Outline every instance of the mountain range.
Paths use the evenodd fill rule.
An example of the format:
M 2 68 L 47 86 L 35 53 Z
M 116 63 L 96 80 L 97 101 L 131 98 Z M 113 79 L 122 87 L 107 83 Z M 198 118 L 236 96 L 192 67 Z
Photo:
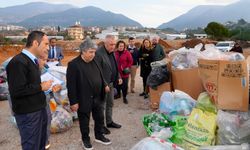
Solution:
M 250 21 L 250 8 L 249 10 L 250 4 L 250 0 L 241 0 L 234 3 L 227 5 L 223 6 L 219 5 L 204 5 L 198 6 L 192 9 L 186 13 L 166 23 L 164 23 L 158 27 L 158 29 L 171 28 L 173 28 L 177 30 L 182 30 L 188 28 L 195 29 L 193 28 L 202 27 L 206 27 L 209 22 L 214 21 L 222 23 L 224 23 L 228 21 L 236 21 L 242 18 L 246 20 L 246 21 Z
M 59 25 L 65 27 L 72 25 L 77 21 L 80 21 L 83 26 L 98 26 L 102 27 L 115 26 L 134 26 L 141 27 L 143 26 L 139 23 L 121 14 L 117 14 L 109 11 L 105 11 L 99 8 L 91 6 L 80 8 L 75 7 L 71 5 L 61 4 L 53 4 L 38 2 L 29 3 L 28 4 L 9 7 L 4 8 L 0 8 L 0 24 L 7 24 L 5 23 L 20 25 L 28 28 L 31 27 L 35 27 L 47 25 L 55 26 Z

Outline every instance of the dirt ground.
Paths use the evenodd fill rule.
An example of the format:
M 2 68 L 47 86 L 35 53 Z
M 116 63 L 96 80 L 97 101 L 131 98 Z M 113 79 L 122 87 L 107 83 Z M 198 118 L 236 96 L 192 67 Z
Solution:
M 122 125 L 122 129 L 111 129 L 111 134 L 106 137 L 111 138 L 112 144 L 109 146 L 105 146 L 98 143 L 94 142 L 94 137 L 93 130 L 94 124 L 91 120 L 90 127 L 90 134 L 93 146 L 95 150 L 128 150 L 134 146 L 138 142 L 142 139 L 147 136 L 142 124 L 141 119 L 144 115 L 152 112 L 149 108 L 148 100 L 144 100 L 143 98 L 138 96 L 141 91 L 142 83 L 141 79 L 137 74 L 136 90 L 136 94 L 129 93 L 128 98 L 129 103 L 130 104 L 126 105 L 122 102 L 122 98 L 114 101 L 113 118 L 114 121 Z M 21 149 L 19 132 L 10 122 L 10 109 L 7 101 L 0 101 L 0 150 L 17 150 Z M 73 127 L 69 130 L 65 132 L 56 134 L 52 134 L 50 138 L 51 146 L 51 150 L 82 150 L 81 138 L 79 126 L 79 122 L 75 120 Z

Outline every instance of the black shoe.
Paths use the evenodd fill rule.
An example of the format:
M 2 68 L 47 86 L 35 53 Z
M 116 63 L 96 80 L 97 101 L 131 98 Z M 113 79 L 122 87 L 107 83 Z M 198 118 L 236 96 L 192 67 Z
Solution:
M 87 141 L 83 141 L 83 148 L 86 150 L 93 150 L 92 144 L 91 144 L 90 140 L 85 140 Z
M 111 133 L 109 129 L 106 129 L 108 128 L 104 126 L 103 129 L 103 134 L 107 135 Z
M 128 102 L 127 98 L 123 98 L 123 100 L 124 104 L 128 104 Z
M 116 123 L 112 122 L 113 123 L 107 124 L 108 129 L 109 128 L 121 128 L 121 125 L 120 125 Z
M 114 99 L 118 99 L 121 98 L 121 95 L 118 95 L 114 96 Z
M 144 96 L 145 95 L 144 91 L 143 93 L 139 94 L 139 96 Z
M 146 99 L 150 97 L 148 96 L 150 95 L 146 94 L 144 95 L 144 99 Z
M 110 145 L 111 143 L 111 141 L 107 138 L 102 135 L 97 137 L 96 136 L 95 142 L 100 143 L 106 145 Z

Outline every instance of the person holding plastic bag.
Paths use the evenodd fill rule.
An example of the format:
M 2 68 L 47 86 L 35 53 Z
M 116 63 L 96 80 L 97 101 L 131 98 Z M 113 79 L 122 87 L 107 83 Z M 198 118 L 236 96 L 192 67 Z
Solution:
M 68 95 L 72 111 L 77 111 L 79 119 L 80 129 L 82 137 L 83 145 L 84 149 L 93 149 L 92 145 L 90 141 L 89 132 L 89 128 L 90 114 L 92 113 L 93 118 L 95 123 L 94 132 L 95 130 L 95 141 L 102 144 L 107 145 L 111 144 L 111 141 L 103 135 L 104 123 L 104 106 L 105 92 L 110 92 L 108 85 L 104 79 L 102 71 L 100 67 L 99 61 L 100 57 L 94 56 L 97 48 L 96 44 L 93 43 L 89 37 L 80 45 L 81 54 L 70 62 L 68 63 L 67 74 L 66 73 L 67 81 Z
M 121 97 L 120 92 L 120 90 L 122 90 L 123 98 L 123 102 L 126 104 L 128 104 L 128 101 L 126 97 L 127 96 L 128 88 L 128 84 L 129 76 L 131 71 L 130 70 L 133 63 L 133 59 L 129 51 L 127 50 L 126 49 L 126 43 L 123 41 L 118 41 L 116 45 L 117 51 L 115 53 L 116 59 L 118 66 L 118 70 L 121 77 L 123 81 L 122 84 L 117 86 L 118 97 Z
M 144 39 L 142 43 L 142 45 L 139 51 L 140 64 L 141 70 L 140 75 L 143 79 L 143 91 L 140 95 L 140 96 L 144 96 L 145 99 L 149 97 L 148 92 L 149 94 L 149 87 L 147 85 L 147 79 L 151 71 L 151 65 L 150 65 L 152 61 L 152 54 L 153 54 L 151 41 L 148 39 Z

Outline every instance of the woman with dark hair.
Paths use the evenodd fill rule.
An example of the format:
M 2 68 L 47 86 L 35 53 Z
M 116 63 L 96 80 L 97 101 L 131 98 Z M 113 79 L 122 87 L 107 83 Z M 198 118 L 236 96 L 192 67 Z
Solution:
M 143 91 L 140 95 L 140 96 L 144 96 L 145 99 L 149 97 L 148 95 L 149 91 L 149 89 L 147 85 L 146 86 L 147 79 L 151 71 L 151 67 L 150 65 L 152 61 L 152 54 L 153 54 L 151 41 L 148 39 L 144 39 L 142 43 L 142 45 L 139 51 L 140 65 L 141 68 L 140 75 L 143 79 Z
M 128 90 L 128 82 L 130 73 L 130 69 L 133 63 L 133 59 L 130 53 L 126 48 L 126 43 L 123 41 L 118 41 L 116 45 L 116 49 L 117 49 L 115 53 L 116 58 L 118 66 L 118 70 L 123 81 L 122 85 L 118 85 L 117 88 L 117 94 L 116 98 L 122 97 L 121 96 L 120 91 L 122 91 L 123 97 L 123 102 L 126 104 L 128 104 L 127 98 L 126 98 Z

